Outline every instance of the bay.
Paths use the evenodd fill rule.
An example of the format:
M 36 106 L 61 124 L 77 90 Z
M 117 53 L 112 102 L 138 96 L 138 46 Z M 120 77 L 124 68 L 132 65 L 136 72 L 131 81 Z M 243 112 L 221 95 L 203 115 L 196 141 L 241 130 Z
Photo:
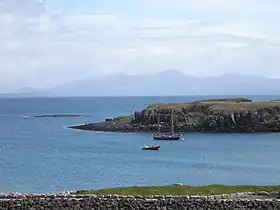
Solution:
M 230 134 L 214 134 L 192 133 L 185 134 L 184 140 L 176 142 L 154 142 L 150 133 L 138 134 L 128 134 L 76 131 L 68 129 L 65 126 L 100 121 L 109 118 L 130 114 L 136 110 L 143 108 L 152 103 L 189 101 L 210 98 L 216 98 L 217 96 L 188 96 L 184 97 L 126 97 L 70 98 L 40 98 L 0 99 L 0 192 L 14 191 L 32 193 L 43 193 L 70 190 L 124 186 L 166 185 L 180 182 L 188 185 L 227 184 L 231 185 L 238 184 L 266 185 L 279 184 L 280 176 L 280 133 Z M 29 116 L 44 114 L 84 114 L 90 116 L 67 118 L 33 118 Z M 141 147 L 145 144 L 156 144 L 161 144 L 161 151 L 142 151 Z M 251 99 L 263 101 L 280 98 L 276 96 L 247 96 Z M 218 96 L 220 97 L 234 97 L 232 96 Z

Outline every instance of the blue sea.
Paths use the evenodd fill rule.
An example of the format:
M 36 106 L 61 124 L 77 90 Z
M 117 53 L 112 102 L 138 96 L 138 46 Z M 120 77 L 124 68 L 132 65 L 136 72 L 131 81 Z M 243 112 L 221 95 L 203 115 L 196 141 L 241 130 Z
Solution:
M 183 141 L 173 142 L 161 142 L 152 140 L 151 134 L 131 134 L 92 132 L 70 130 L 65 126 L 100 121 L 112 117 L 129 114 L 152 103 L 175 101 L 179 102 L 210 98 L 209 96 L 188 96 L 184 97 L 126 97 L 82 98 L 38 98 L 0 99 L 0 192 L 8 192 L 45 193 L 66 190 L 93 189 L 123 186 L 168 185 L 180 182 L 189 185 L 224 184 L 232 185 L 237 184 L 267 185 L 280 184 L 280 133 L 248 134 L 218 134 L 186 133 Z M 31 118 L 30 116 L 44 114 L 86 114 L 91 116 L 68 118 Z M 140 148 L 145 144 L 161 144 L 161 151 L 144 151 Z M 252 100 L 267 100 L 280 98 L 276 96 L 247 96 Z

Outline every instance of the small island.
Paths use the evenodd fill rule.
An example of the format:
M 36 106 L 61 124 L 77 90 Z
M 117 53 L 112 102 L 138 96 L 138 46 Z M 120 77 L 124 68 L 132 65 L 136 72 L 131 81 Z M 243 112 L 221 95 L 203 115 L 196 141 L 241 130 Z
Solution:
M 37 118 L 64 118 L 79 117 L 85 117 L 90 115 L 73 114 L 52 114 L 50 115 L 38 115 L 32 116 L 30 117 Z
M 87 124 L 74 126 L 70 126 L 69 128 L 82 130 L 95 131 L 122 132 L 156 132 L 158 129 L 159 122 L 162 130 L 170 130 L 171 124 L 170 125 L 171 114 L 171 110 L 173 114 L 173 118 L 174 130 L 180 132 L 234 132 L 238 133 L 249 132 L 280 132 L 280 100 L 267 101 L 263 102 L 259 101 L 254 101 L 244 98 L 224 98 L 222 99 L 213 99 L 189 102 L 175 103 L 163 103 L 150 105 L 144 109 L 133 113 L 132 115 L 126 116 L 122 116 L 112 119 L 106 119 L 105 121 L 101 122 Z

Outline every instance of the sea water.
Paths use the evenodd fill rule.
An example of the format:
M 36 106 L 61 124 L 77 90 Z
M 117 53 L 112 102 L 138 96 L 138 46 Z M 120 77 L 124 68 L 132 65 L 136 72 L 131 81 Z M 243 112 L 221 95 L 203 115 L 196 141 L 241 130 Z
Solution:
M 130 114 L 152 103 L 176 101 L 181 102 L 209 98 L 209 96 L 190 97 L 138 97 L 70 98 L 42 98 L 0 99 L 0 192 L 14 191 L 32 193 L 40 193 L 55 192 L 63 190 L 92 189 L 121 186 L 168 185 L 179 183 L 190 185 L 223 184 L 233 185 L 238 184 L 266 185 L 279 184 L 280 176 L 280 133 L 228 134 L 185 133 L 183 141 L 153 141 L 151 133 L 131 134 L 93 132 L 69 130 L 65 126 L 101 121 L 107 118 Z M 90 116 L 67 118 L 33 118 L 29 116 L 44 114 L 82 114 Z M 141 146 L 151 144 L 160 144 L 160 151 L 142 151 Z M 268 100 L 278 98 L 273 96 L 247 96 L 252 100 Z

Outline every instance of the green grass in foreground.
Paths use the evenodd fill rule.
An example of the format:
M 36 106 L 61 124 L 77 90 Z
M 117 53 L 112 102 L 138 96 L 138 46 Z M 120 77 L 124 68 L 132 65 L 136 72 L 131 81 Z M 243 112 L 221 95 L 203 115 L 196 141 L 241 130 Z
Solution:
M 115 188 L 95 190 L 83 190 L 77 191 L 77 194 L 87 194 L 106 195 L 110 194 L 123 195 L 133 195 L 131 196 L 140 195 L 147 195 L 145 196 L 152 195 L 208 195 L 227 194 L 241 192 L 254 192 L 265 191 L 269 192 L 276 191 L 280 191 L 280 185 L 278 186 L 235 186 L 213 185 L 207 186 L 161 186 L 139 187 L 133 187 Z

